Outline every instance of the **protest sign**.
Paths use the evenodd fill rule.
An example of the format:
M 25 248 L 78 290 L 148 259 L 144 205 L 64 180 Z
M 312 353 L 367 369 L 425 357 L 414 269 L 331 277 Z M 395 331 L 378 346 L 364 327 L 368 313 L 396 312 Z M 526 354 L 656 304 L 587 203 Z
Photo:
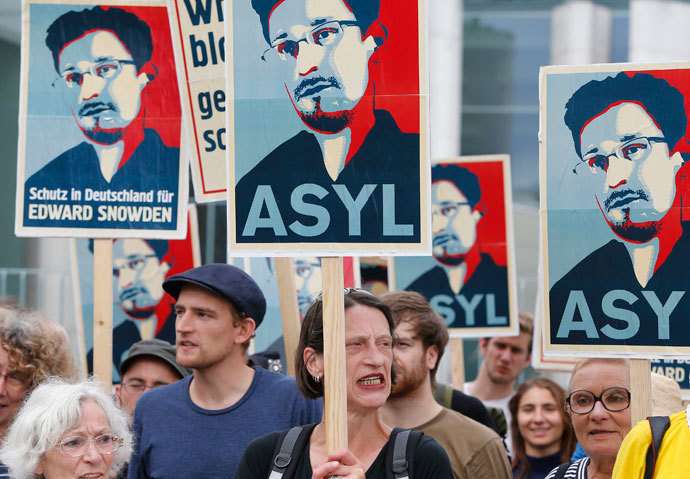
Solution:
M 181 132 L 180 100 L 165 1 L 140 2 L 129 0 L 24 0 L 23 11 L 21 84 L 15 233 L 19 236 L 57 236 L 103 238 L 124 237 L 183 238 L 186 230 L 187 176 Z
M 226 35 L 233 49 L 227 56 L 227 98 L 233 100 L 227 109 L 228 141 L 228 255 L 290 256 L 382 254 L 422 254 L 430 252 L 428 205 L 428 159 L 425 8 L 418 0 L 383 1 L 378 9 L 365 4 L 351 8 L 341 1 L 311 4 L 313 0 L 229 2 L 225 17 Z
M 286 372 L 292 360 L 292 354 L 286 354 L 283 335 L 284 320 L 291 321 L 295 319 L 300 323 L 310 304 L 321 294 L 323 278 L 321 260 L 317 257 L 305 257 L 292 260 L 294 289 L 290 291 L 283 291 L 284 295 L 292 294 L 298 307 L 297 318 L 283 318 L 281 312 L 283 301 L 280 289 L 284 285 L 279 282 L 276 264 L 278 258 L 247 258 L 246 265 L 240 265 L 257 283 L 266 297 L 267 307 L 266 313 L 260 328 L 255 333 L 254 344 L 255 352 L 274 351 L 279 353 Z M 345 287 L 356 287 L 354 269 L 355 259 L 347 256 L 343 261 L 343 279 Z
M 391 282 L 389 276 L 392 269 L 390 266 L 390 258 L 378 257 L 360 257 L 359 259 L 360 269 L 359 267 L 362 288 L 374 294 L 379 295 L 389 291 Z
M 433 255 L 426 257 L 394 257 L 395 289 L 416 291 L 425 296 L 435 310 L 443 316 L 453 338 L 517 335 L 517 298 L 514 261 L 509 157 L 505 155 L 466 157 L 441 162 L 432 166 L 431 206 L 433 230 Z
M 168 7 L 179 82 L 183 98 L 182 105 L 189 142 L 190 162 L 196 203 L 226 200 L 226 160 L 227 138 L 225 122 L 225 114 L 227 101 L 225 91 L 225 62 L 226 58 L 223 2 L 215 0 L 169 0 Z
M 131 238 L 115 240 L 112 245 L 112 264 L 106 273 L 113 278 L 112 296 L 109 304 L 112 311 L 112 366 L 114 382 L 119 382 L 119 365 L 126 357 L 130 346 L 139 340 L 157 338 L 175 344 L 175 325 L 174 300 L 162 288 L 162 283 L 165 278 L 192 268 L 201 265 L 196 212 L 194 205 L 189 205 L 188 234 L 184 240 L 146 240 Z M 95 303 L 93 293 L 94 241 L 85 239 L 75 239 L 73 249 L 72 274 L 75 279 L 75 303 L 81 306 L 80 316 L 82 321 L 84 349 L 87 353 L 86 362 L 89 374 L 94 371 L 94 352 L 99 346 L 98 342 L 93 340 L 93 323 L 92 319 Z
M 690 310 L 689 241 L 684 231 L 688 213 L 683 209 L 688 190 L 688 145 L 687 125 L 690 96 L 690 64 L 620 64 L 573 67 L 544 67 L 541 72 L 541 179 L 541 202 L 545 352 L 558 355 L 655 357 L 659 354 L 690 354 L 690 331 L 686 323 Z
M 680 386 L 682 397 L 685 399 L 690 399 L 690 360 L 686 359 L 663 358 L 661 359 L 651 360 L 651 371 L 663 375 L 676 382 Z

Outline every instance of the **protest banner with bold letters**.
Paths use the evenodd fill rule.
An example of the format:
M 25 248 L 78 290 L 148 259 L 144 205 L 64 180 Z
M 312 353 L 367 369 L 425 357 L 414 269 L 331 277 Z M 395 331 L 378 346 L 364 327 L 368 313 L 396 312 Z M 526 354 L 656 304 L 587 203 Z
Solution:
M 385 254 L 422 254 L 430 252 L 428 205 L 428 160 L 425 5 L 419 0 L 384 1 L 350 8 L 343 2 L 318 2 L 306 9 L 300 2 L 246 1 L 226 0 L 225 33 L 233 50 L 227 53 L 227 61 L 228 134 L 228 255 L 291 256 Z
M 189 140 L 192 177 L 194 188 L 194 198 L 197 203 L 226 200 L 226 164 L 227 135 L 225 121 L 227 100 L 225 90 L 225 67 L 226 55 L 223 0 L 168 0 L 168 9 L 177 63 L 179 82 L 183 97 L 182 108 Z
M 442 160 L 431 168 L 431 206 L 433 245 L 432 255 L 425 257 L 395 257 L 394 261 L 395 289 L 416 291 L 425 296 L 435 310 L 444 317 L 452 338 L 517 335 L 517 302 L 512 221 L 512 201 L 509 158 L 506 154 Z
M 188 231 L 185 240 L 146 240 L 134 238 L 117 239 L 113 242 L 112 251 L 113 298 L 112 302 L 113 322 L 113 353 L 112 362 L 114 382 L 119 382 L 119 365 L 124 360 L 131 345 L 139 340 L 157 338 L 175 344 L 175 326 L 174 299 L 162 290 L 162 283 L 165 278 L 201 265 L 196 209 L 194 205 L 189 205 Z M 93 315 L 94 305 L 93 290 L 94 242 L 87 239 L 73 239 L 72 274 L 74 279 L 75 303 L 81 307 L 79 313 L 83 326 L 83 342 L 88 373 L 93 373 L 93 355 L 95 347 L 93 340 Z
M 690 102 L 690 63 L 648 65 L 622 64 L 573 67 L 544 67 L 541 72 L 540 158 L 541 164 L 541 211 L 545 353 L 556 356 L 581 355 L 652 357 L 662 354 L 690 354 L 690 330 L 687 326 L 690 304 L 690 241 L 685 231 L 688 214 L 683 204 L 688 195 L 689 176 L 688 109 Z
M 187 174 L 181 131 L 181 111 L 168 17 L 164 1 L 141 2 L 130 0 L 24 0 L 23 11 L 21 85 L 15 233 L 19 236 L 56 236 L 102 238 L 124 237 L 183 238 L 186 230 Z

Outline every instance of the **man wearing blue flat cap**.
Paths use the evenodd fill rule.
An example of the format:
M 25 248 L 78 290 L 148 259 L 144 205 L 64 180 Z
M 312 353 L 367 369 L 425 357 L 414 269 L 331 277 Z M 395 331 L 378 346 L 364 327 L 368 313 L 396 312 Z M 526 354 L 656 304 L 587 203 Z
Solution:
M 296 388 L 294 379 L 259 368 L 252 368 L 246 365 L 246 352 L 251 338 L 263 319 L 266 308 L 265 298 L 255 281 L 241 269 L 225 264 L 209 264 L 172 276 L 163 282 L 163 289 L 176 299 L 176 358 L 179 365 L 193 369 L 192 375 L 176 383 L 148 391 L 138 400 L 134 415 L 133 430 L 137 437 L 128 472 L 128 479 L 157 478 L 194 479 L 206 477 L 233 477 L 241 455 L 250 441 L 270 432 L 321 420 L 321 403 L 303 398 Z

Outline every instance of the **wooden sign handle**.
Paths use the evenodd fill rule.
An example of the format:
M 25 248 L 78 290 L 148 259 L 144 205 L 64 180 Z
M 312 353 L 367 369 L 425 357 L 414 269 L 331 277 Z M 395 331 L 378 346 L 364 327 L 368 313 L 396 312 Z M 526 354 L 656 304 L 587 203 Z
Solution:
M 275 264 L 282 325 L 285 350 L 285 359 L 289 376 L 295 377 L 295 367 L 294 356 L 298 344 L 301 325 L 294 272 L 294 266 L 292 258 L 275 258 Z
M 631 387 L 631 418 L 633 427 L 638 422 L 644 419 L 652 414 L 651 407 L 651 365 L 649 359 L 630 359 L 630 365 Z
M 320 260 L 322 265 L 324 357 L 325 366 L 324 377 L 324 416 L 326 432 L 326 447 L 328 453 L 347 447 L 348 439 L 347 422 L 346 363 L 345 351 L 344 288 L 342 258 L 330 257 L 325 257 Z
M 94 239 L 94 288 L 93 335 L 93 369 L 94 375 L 109 395 L 112 387 L 112 324 L 113 302 L 113 239 Z
M 450 338 L 450 350 L 452 382 L 453 388 L 463 392 L 465 379 L 464 362 L 463 338 Z

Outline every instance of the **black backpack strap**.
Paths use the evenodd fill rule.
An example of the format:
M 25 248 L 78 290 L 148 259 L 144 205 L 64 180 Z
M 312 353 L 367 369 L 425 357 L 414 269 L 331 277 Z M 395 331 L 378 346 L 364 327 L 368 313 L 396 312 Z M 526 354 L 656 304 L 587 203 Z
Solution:
M 647 418 L 650 426 L 652 437 L 652 441 L 647 451 L 646 458 L 645 472 L 644 479 L 653 479 L 656 462 L 664 435 L 670 424 L 670 418 L 667 416 L 652 416 Z
M 568 469 L 572 463 L 568 462 L 569 463 L 564 463 L 559 466 L 553 478 L 554 479 L 563 479 Z
M 268 479 L 290 479 L 294 474 L 298 460 L 313 429 L 316 424 L 312 424 L 307 426 L 296 426 L 282 433 L 276 444 L 276 446 L 271 464 L 271 471 Z
M 419 441 L 424 434 L 420 431 L 399 428 L 395 428 L 392 432 L 386 457 L 387 465 L 386 474 L 388 479 L 413 479 L 414 461 L 415 450 Z

